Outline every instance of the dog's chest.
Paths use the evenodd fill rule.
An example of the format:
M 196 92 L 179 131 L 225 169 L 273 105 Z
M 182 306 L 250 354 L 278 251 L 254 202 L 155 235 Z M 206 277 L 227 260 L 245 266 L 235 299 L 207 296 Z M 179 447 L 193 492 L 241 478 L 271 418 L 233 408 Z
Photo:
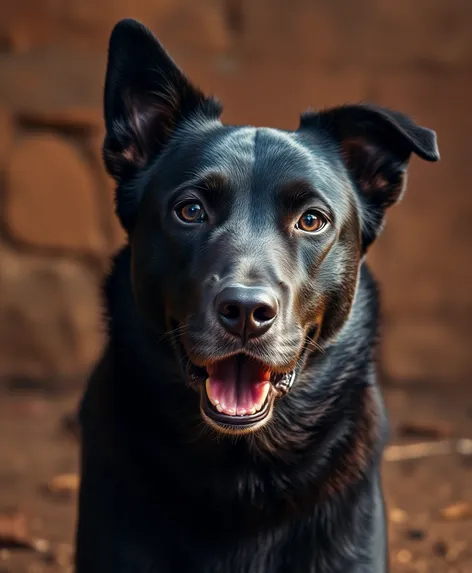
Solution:
M 243 541 L 223 542 L 217 536 L 203 544 L 182 543 L 179 549 L 168 559 L 165 573 L 173 573 L 183 571 L 187 573 L 350 573 L 380 573 L 381 569 L 370 568 L 367 564 L 359 570 L 359 564 L 365 561 L 364 549 L 360 546 L 358 551 L 351 543 L 343 539 L 317 540 L 313 530 L 297 528 L 279 532 L 273 532 L 257 539 L 247 539 Z M 164 569 L 160 566 L 155 569 L 156 573 L 164 573 Z

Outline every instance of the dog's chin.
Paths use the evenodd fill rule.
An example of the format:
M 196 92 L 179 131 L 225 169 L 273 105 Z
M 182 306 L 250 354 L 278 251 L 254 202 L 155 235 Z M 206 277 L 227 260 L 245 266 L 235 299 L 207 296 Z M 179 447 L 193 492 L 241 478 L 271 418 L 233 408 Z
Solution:
M 242 351 L 207 359 L 204 366 L 195 364 L 180 339 L 174 341 L 177 354 L 177 359 L 182 368 L 188 385 L 200 393 L 200 411 L 205 422 L 214 429 L 225 434 L 240 435 L 251 433 L 260 429 L 270 421 L 276 400 L 289 392 L 293 385 L 299 372 L 303 366 L 307 345 L 302 350 L 296 360 L 294 368 L 285 371 L 279 367 L 269 364 Z

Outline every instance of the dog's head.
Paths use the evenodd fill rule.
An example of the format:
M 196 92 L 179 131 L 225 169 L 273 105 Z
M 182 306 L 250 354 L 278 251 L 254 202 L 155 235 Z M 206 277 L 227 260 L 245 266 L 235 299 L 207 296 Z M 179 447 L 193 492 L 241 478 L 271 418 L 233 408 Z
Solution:
M 117 182 L 117 213 L 128 234 L 132 257 L 132 281 L 136 302 L 144 317 L 159 330 L 172 333 L 176 359 L 189 385 L 201 393 L 201 413 L 214 428 L 241 434 L 258 428 L 268 421 L 278 397 L 291 389 L 308 355 L 334 338 L 348 318 L 355 295 L 361 258 L 381 230 L 386 209 L 400 198 L 405 186 L 407 165 L 412 151 L 429 162 L 439 159 L 434 132 L 416 125 L 406 115 L 373 106 L 351 105 L 303 115 L 298 130 L 291 132 L 265 128 L 225 126 L 220 122 L 221 105 L 192 85 L 148 30 L 135 21 L 125 20 L 116 25 L 111 37 L 105 92 L 106 137 L 103 151 L 107 169 Z

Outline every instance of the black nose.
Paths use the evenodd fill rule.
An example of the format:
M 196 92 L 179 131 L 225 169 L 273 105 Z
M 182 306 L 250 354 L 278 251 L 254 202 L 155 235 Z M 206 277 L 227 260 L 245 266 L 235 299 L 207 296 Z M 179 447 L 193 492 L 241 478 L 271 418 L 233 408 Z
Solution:
M 216 297 L 216 309 L 219 321 L 228 332 L 245 340 L 263 335 L 271 327 L 278 313 L 278 303 L 274 293 L 265 288 L 249 286 L 235 285 L 224 288 Z

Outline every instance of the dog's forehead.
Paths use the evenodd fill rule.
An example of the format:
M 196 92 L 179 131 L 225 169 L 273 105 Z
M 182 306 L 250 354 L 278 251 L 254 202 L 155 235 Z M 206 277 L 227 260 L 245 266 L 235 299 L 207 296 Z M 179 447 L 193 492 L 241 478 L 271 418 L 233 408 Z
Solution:
M 309 145 L 299 133 L 284 131 L 272 128 L 240 127 L 242 128 L 223 128 L 216 137 L 209 138 L 205 143 L 201 166 L 206 170 L 217 170 L 230 180 L 246 189 L 254 187 L 272 189 L 293 181 L 305 180 L 322 193 L 326 193 L 334 197 L 345 194 L 346 182 L 346 173 L 341 163 L 323 139 L 311 138 Z
M 223 128 L 218 137 L 209 140 L 206 148 L 205 159 L 214 163 L 221 163 L 222 167 L 227 169 L 248 170 L 253 174 L 257 174 L 261 171 L 268 173 L 275 170 L 289 172 L 289 174 L 300 174 L 305 172 L 308 176 L 316 164 L 323 165 L 327 161 L 322 157 L 314 157 L 313 153 L 297 139 L 297 134 L 293 132 L 285 132 L 274 128 L 252 127 L 241 127 L 239 128 Z
M 152 195 L 159 201 L 165 194 L 155 192 L 197 185 L 217 174 L 219 181 L 227 181 L 227 191 L 245 198 L 267 196 L 285 188 L 289 189 L 291 183 L 306 182 L 316 193 L 336 210 L 341 218 L 348 215 L 355 201 L 355 194 L 338 152 L 324 134 L 306 134 L 295 131 L 284 131 L 273 128 L 223 125 L 217 121 L 190 123 L 182 129 L 167 151 L 156 163 L 148 175 L 149 189 L 153 190 Z

